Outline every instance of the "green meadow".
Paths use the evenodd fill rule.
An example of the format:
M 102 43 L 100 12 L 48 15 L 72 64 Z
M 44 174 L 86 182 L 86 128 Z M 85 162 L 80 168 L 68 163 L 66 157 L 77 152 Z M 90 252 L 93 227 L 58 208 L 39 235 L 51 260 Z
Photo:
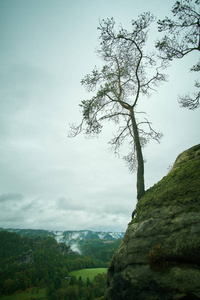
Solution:
M 93 281 L 94 277 L 99 274 L 106 273 L 107 273 L 107 268 L 91 268 L 87 269 L 84 269 L 75 271 L 71 271 L 69 274 L 69 275 L 73 275 L 76 276 L 77 280 L 81 275 L 83 281 L 86 281 L 88 277 L 90 281 Z

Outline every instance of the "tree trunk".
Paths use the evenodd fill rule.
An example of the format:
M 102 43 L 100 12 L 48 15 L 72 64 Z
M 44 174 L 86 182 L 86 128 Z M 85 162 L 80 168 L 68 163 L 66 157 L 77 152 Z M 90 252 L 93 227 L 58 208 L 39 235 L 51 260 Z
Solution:
M 144 162 L 141 145 L 139 137 L 138 128 L 136 122 L 134 112 L 132 107 L 130 110 L 132 125 L 134 136 L 134 140 L 136 149 L 137 159 L 137 198 L 138 200 L 143 196 L 145 192 L 144 179 Z

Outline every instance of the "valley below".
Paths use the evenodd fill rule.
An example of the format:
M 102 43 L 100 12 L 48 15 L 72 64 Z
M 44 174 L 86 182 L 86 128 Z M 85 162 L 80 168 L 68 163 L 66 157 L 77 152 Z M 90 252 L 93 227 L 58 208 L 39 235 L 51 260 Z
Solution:
M 119 246 L 125 233 L 82 230 L 76 231 L 56 231 L 28 229 L 5 228 L 0 228 L 0 297 L 4 300 L 19 300 L 38 299 L 42 300 L 71 299 L 104 299 L 104 292 L 106 284 L 106 275 L 108 267 L 116 250 Z

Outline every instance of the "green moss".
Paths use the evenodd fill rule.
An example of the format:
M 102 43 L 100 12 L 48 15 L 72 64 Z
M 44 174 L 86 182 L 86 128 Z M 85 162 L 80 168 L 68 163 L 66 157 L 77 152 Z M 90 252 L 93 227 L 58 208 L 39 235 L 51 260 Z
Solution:
M 180 154 L 177 158 L 174 164 L 173 168 L 179 167 L 180 166 L 185 163 L 185 162 L 194 160 L 199 158 L 200 156 L 200 145 L 196 145 Z
M 184 162 L 178 165 L 175 164 L 171 172 L 160 181 L 148 190 L 146 192 L 144 196 L 140 200 L 137 205 L 137 216 L 133 219 L 131 223 L 133 223 L 145 220 L 148 216 L 149 213 L 164 206 L 177 206 L 183 208 L 185 212 L 194 211 L 200 210 L 200 155 L 192 155 L 192 161 L 191 158 L 191 153 L 185 153 L 184 151 Z M 196 146 L 190 149 L 194 150 L 198 150 L 199 154 L 199 147 Z M 176 159 L 180 162 L 181 156 Z M 188 154 L 187 157 L 191 159 L 185 159 L 186 154 Z

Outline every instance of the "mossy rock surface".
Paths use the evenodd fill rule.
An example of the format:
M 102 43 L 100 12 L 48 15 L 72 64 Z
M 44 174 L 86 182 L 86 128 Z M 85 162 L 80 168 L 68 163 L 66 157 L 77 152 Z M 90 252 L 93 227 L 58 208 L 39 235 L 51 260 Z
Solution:
M 147 191 L 137 204 L 137 213 L 135 218 L 130 222 L 123 240 L 115 254 L 108 270 L 108 276 L 105 300 L 154 300 L 158 299 L 167 300 L 200 299 L 200 192 L 200 145 L 197 145 L 179 155 L 175 162 L 171 171 L 160 181 Z
M 200 145 L 197 145 L 184 152 L 178 156 L 171 171 L 160 181 L 148 190 L 146 192 L 144 196 L 140 200 L 137 205 L 137 215 L 133 222 L 138 222 L 145 220 L 152 213 L 157 211 L 161 208 L 170 206 L 174 206 L 174 212 L 179 213 L 183 211 L 187 212 L 200 210 Z

